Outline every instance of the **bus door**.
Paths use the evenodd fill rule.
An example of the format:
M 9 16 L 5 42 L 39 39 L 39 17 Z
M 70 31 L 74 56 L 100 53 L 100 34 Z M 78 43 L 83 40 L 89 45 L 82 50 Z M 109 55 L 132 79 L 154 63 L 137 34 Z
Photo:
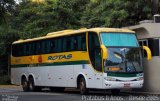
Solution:
M 97 33 L 93 32 L 89 32 L 88 35 L 88 47 L 89 55 L 92 66 L 94 69 L 93 76 L 94 74 L 94 84 L 95 88 L 102 88 L 102 81 L 103 77 L 102 72 L 102 59 L 100 45 L 99 39 Z

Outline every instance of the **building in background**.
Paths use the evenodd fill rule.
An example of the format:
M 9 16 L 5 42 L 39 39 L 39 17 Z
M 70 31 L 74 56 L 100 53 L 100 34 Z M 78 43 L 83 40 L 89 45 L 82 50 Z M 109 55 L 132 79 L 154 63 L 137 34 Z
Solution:
M 140 45 L 145 45 L 149 47 L 151 49 L 152 55 L 153 56 L 151 61 L 147 61 L 145 57 L 146 57 L 146 53 L 143 54 L 144 70 L 144 84 L 143 91 L 156 92 L 160 92 L 160 15 L 156 14 L 158 15 L 154 15 L 154 20 L 147 20 L 141 21 L 139 25 L 132 26 L 126 27 L 124 28 L 130 29 L 136 32 L 139 40 Z

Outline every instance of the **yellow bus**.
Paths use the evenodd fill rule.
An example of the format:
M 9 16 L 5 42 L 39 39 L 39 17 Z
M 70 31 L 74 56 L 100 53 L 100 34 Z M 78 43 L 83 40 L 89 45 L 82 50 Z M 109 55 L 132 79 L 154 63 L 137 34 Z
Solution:
M 11 65 L 11 80 L 12 84 L 21 85 L 24 91 L 35 91 L 40 90 L 44 87 L 48 87 L 54 91 L 63 91 L 67 87 L 71 87 L 80 89 L 80 94 L 85 94 L 91 89 L 103 89 L 110 90 L 114 94 L 119 93 L 120 89 L 133 88 L 141 88 L 143 85 L 143 70 L 141 48 L 139 45 L 136 37 L 135 32 L 128 30 L 112 28 L 95 28 L 87 29 L 83 28 L 78 30 L 66 30 L 55 32 L 49 33 L 45 36 L 29 39 L 24 40 L 20 40 L 13 42 L 12 46 Z M 141 47 L 147 52 L 148 60 L 152 59 L 151 58 L 151 53 L 149 48 L 145 46 Z

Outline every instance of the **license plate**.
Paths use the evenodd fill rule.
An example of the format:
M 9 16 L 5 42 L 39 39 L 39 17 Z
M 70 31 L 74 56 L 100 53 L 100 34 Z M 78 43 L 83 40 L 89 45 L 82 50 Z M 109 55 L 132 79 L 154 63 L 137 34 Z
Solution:
M 130 83 L 125 83 L 124 86 L 125 88 L 129 88 L 130 87 Z

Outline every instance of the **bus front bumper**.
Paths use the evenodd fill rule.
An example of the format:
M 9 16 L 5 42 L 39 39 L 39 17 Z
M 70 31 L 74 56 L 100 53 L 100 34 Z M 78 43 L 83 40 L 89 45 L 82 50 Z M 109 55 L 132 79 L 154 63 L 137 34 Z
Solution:
M 143 86 L 143 80 L 139 80 L 141 81 L 131 81 L 125 82 L 111 81 L 105 81 L 104 85 L 104 89 L 121 89 L 125 88 L 123 89 L 128 88 L 142 88 Z

